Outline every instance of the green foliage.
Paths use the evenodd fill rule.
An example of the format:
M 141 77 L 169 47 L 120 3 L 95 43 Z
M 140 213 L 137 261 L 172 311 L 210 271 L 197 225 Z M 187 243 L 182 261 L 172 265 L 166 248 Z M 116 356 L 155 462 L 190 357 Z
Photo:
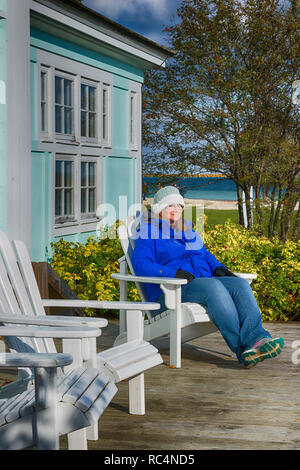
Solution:
M 299 245 L 289 240 L 284 245 L 277 237 L 271 240 L 249 231 L 228 220 L 222 225 L 216 225 L 213 229 L 209 229 L 205 216 L 205 245 L 218 259 L 232 271 L 240 272 L 257 273 L 258 278 L 252 282 L 252 288 L 261 310 L 263 320 L 276 321 L 300 320 L 299 297 L 299 276 L 300 266 Z M 96 239 L 92 237 L 84 244 L 67 242 L 62 239 L 52 245 L 54 253 L 51 265 L 68 284 L 80 299 L 113 300 L 119 300 L 119 282 L 110 278 L 112 272 L 119 272 L 119 265 L 118 260 L 123 254 L 118 238 L 112 237 L 108 236 Z M 136 286 L 130 283 L 128 287 L 128 299 L 132 301 L 140 301 Z M 94 310 L 86 309 L 86 315 L 95 315 Z M 99 315 L 105 315 L 104 311 L 98 312 Z M 116 316 L 116 311 L 111 312 Z
M 255 273 L 259 276 L 251 285 L 261 310 L 263 320 L 276 321 L 300 320 L 299 285 L 300 262 L 299 247 L 295 242 L 288 241 L 284 244 L 277 238 L 269 239 L 247 230 L 227 219 L 224 225 L 218 225 L 212 230 L 205 231 L 205 245 L 230 271 Z
M 207 217 L 207 223 L 210 229 L 212 229 L 217 225 L 223 224 L 228 219 L 236 223 L 238 223 L 238 211 L 236 210 L 227 210 L 209 209 L 205 208 L 204 210 L 205 214 Z

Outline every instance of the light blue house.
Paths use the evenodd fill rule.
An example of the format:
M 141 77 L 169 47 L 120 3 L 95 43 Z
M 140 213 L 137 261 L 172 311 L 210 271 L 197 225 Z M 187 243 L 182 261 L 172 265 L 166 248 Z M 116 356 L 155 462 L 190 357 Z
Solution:
M 61 238 L 84 242 L 97 228 L 96 208 L 101 204 L 109 204 L 115 208 L 117 218 L 126 212 L 126 207 L 141 202 L 141 89 L 145 69 L 162 66 L 172 52 L 92 11 L 75 0 L 0 0 L 0 229 L 5 231 L 11 239 L 23 239 L 31 251 L 32 261 L 45 261 L 49 253 L 51 241 Z

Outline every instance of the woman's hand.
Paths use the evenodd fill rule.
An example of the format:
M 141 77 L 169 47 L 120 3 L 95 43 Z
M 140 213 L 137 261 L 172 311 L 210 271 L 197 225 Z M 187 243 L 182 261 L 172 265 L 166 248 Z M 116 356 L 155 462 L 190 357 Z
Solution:
M 220 266 L 216 268 L 215 269 L 213 272 L 213 276 L 222 277 L 222 276 L 226 276 L 237 277 L 235 274 L 230 271 L 225 267 Z
M 178 269 L 175 275 L 175 278 L 178 278 L 187 279 L 189 283 L 190 282 L 194 279 L 195 279 L 195 276 L 191 273 L 187 271 L 179 269 Z

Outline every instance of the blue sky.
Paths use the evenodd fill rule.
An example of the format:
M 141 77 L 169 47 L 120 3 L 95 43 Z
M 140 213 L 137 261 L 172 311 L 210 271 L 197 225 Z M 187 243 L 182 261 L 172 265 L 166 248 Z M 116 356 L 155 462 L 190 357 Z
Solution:
M 181 0 L 84 0 L 83 4 L 95 10 L 114 21 L 162 45 L 168 46 L 167 38 L 167 34 L 162 32 L 164 27 L 171 24 L 177 18 L 176 11 L 181 4 Z

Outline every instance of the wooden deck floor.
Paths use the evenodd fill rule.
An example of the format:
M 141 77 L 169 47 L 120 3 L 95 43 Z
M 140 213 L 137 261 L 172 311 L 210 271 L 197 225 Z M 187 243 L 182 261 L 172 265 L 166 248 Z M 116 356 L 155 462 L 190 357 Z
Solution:
M 168 351 L 161 351 L 165 363 L 145 372 L 146 398 L 146 416 L 128 415 L 128 384 L 124 382 L 118 384 L 119 391 L 100 420 L 100 428 L 101 438 L 96 442 L 89 441 L 89 449 L 124 450 L 169 450 L 254 449 L 267 450 L 300 449 L 300 365 L 292 363 L 292 354 L 297 350 L 291 346 L 295 340 L 300 341 L 300 323 L 279 324 L 264 324 L 274 337 L 283 336 L 285 340 L 284 350 L 278 358 L 264 361 L 248 371 L 240 366 L 218 332 L 183 345 L 182 369 L 173 369 L 168 367 Z M 117 325 L 110 323 L 99 342 L 109 347 L 117 333 Z
M 300 323 L 263 324 L 274 337 L 283 336 L 285 340 L 284 350 L 278 358 L 266 361 L 249 370 L 244 369 L 237 361 L 218 332 L 201 338 L 183 346 L 182 369 L 173 369 L 168 367 L 168 350 L 161 351 L 165 363 L 145 372 L 146 398 L 146 416 L 128 415 L 128 382 L 118 383 L 118 392 L 99 421 L 100 438 L 97 442 L 89 441 L 89 450 L 165 450 L 256 450 L 300 450 L 300 364 L 292 363 L 292 355 L 297 350 L 292 347 L 293 341 L 300 341 Z M 103 330 L 103 334 L 99 339 L 99 350 L 111 346 L 118 331 L 117 322 L 109 322 L 109 326 Z M 66 448 L 66 438 L 61 439 L 61 449 Z

